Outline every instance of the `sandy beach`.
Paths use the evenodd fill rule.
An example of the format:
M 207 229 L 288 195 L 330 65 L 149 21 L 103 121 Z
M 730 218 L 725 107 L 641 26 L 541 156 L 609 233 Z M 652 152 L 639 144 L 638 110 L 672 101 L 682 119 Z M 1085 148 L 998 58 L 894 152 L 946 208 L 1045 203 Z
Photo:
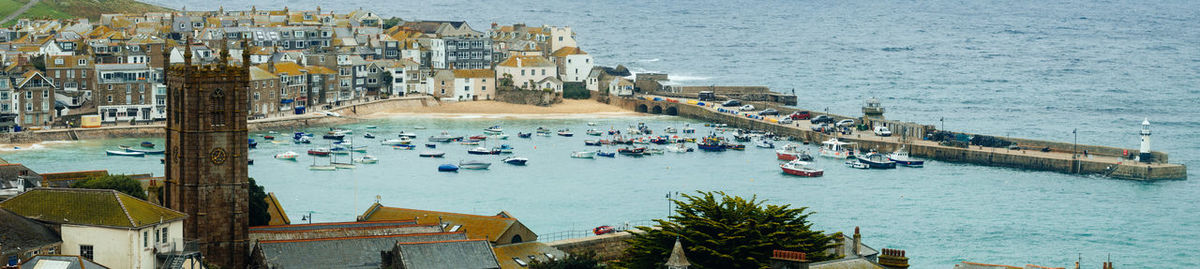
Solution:
M 638 116 L 642 114 L 627 110 L 614 106 L 589 100 L 564 100 L 562 103 L 547 107 L 515 104 L 493 101 L 445 102 L 435 106 L 425 107 L 407 107 L 395 108 L 363 116 L 365 118 L 384 118 L 410 116 L 441 117 L 448 118 L 582 118 L 607 117 L 621 117 Z

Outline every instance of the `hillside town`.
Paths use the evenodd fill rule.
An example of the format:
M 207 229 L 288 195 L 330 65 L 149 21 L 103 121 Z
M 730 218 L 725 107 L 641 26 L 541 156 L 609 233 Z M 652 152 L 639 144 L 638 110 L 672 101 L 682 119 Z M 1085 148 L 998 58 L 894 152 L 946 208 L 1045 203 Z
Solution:
M 598 67 L 591 56 L 578 46 L 574 32 L 567 26 L 492 25 L 479 31 L 463 21 L 420 21 L 386 20 L 372 11 L 362 9 L 340 14 L 319 7 L 313 10 L 245 10 L 187 11 L 135 14 L 105 14 L 97 21 L 86 19 L 58 20 L 19 20 L 14 27 L 0 29 L 0 107 L 0 130 L 16 131 L 78 125 L 84 116 L 97 115 L 100 122 L 84 120 L 88 124 L 135 124 L 165 120 L 167 112 L 163 65 L 189 63 L 200 64 L 214 63 L 223 49 L 233 56 L 248 52 L 251 68 L 250 119 L 284 116 L 351 102 L 410 95 L 430 95 L 445 101 L 494 100 L 505 90 L 539 90 L 561 95 L 564 89 L 599 91 L 619 87 L 632 90 L 631 74 Z M 239 56 L 229 58 L 230 64 L 241 64 Z

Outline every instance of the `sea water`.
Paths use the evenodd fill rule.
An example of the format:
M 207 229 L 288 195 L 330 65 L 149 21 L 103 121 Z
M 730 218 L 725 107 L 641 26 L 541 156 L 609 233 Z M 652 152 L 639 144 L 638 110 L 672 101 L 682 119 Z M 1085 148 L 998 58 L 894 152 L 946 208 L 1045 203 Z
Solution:
M 635 72 L 667 72 L 675 83 L 687 85 L 762 85 L 799 95 L 799 107 L 857 116 L 863 98 L 880 97 L 890 119 L 919 122 L 960 131 L 1071 142 L 1075 129 L 1080 143 L 1136 148 L 1141 119 L 1149 118 L 1154 132 L 1152 148 L 1170 153 L 1170 162 L 1188 164 L 1191 179 L 1200 165 L 1200 145 L 1197 141 L 1200 89 L 1200 5 L 1194 1 L 757 1 L 461 1 L 401 1 L 397 2 L 281 0 L 236 3 L 192 0 L 151 2 L 194 10 L 273 8 L 349 11 L 366 7 L 385 17 L 437 20 L 464 20 L 479 31 L 492 24 L 571 25 L 582 48 L 603 65 L 625 65 Z M 304 173 L 264 168 L 274 165 L 261 157 L 251 173 L 284 199 L 285 207 L 294 215 L 313 209 L 319 222 L 352 220 L 380 191 L 384 205 L 488 214 L 507 209 L 540 234 L 666 216 L 665 192 L 717 189 L 810 208 L 819 229 L 848 232 L 860 225 L 870 246 L 906 249 L 915 268 L 946 268 L 961 260 L 1020 265 L 1027 263 L 1067 267 L 1081 253 L 1086 266 L 1094 267 L 1111 252 L 1117 268 L 1195 268 L 1200 262 L 1179 246 L 1200 246 L 1200 183 L 1185 181 L 1142 182 L 933 162 L 925 168 L 888 171 L 847 171 L 825 160 L 827 176 L 817 179 L 783 177 L 767 151 L 756 151 L 655 156 L 638 160 L 558 160 L 583 142 L 536 138 L 517 154 L 533 158 L 524 170 L 495 163 L 493 170 L 441 174 L 432 172 L 440 160 L 424 160 L 411 171 L 384 170 L 391 156 L 380 156 L 382 164 L 310 179 Z M 73 154 L 97 154 L 98 147 L 139 141 L 80 141 L 81 149 L 51 146 L 50 154 L 14 153 L 1 155 L 49 172 L 75 168 L 52 164 L 76 159 Z M 75 165 L 125 172 L 153 170 L 157 161 L 147 157 L 147 165 L 128 165 L 132 160 L 93 158 Z M 480 130 L 494 121 L 436 121 L 454 130 Z M 511 121 L 506 126 L 569 125 L 582 136 L 580 122 Z M 395 125 L 420 124 L 434 126 L 427 119 L 399 119 Z M 682 123 L 673 118 L 653 118 L 656 125 Z M 357 202 L 351 201 L 355 184 L 359 187 Z

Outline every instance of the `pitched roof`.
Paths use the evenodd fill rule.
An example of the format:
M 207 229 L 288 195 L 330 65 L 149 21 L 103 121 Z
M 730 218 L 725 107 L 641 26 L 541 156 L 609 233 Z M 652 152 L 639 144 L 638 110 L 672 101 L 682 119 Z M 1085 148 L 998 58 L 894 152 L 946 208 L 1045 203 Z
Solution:
M 273 192 L 270 192 L 264 200 L 265 200 L 268 206 L 267 210 L 270 217 L 269 225 L 285 225 L 290 224 L 290 220 L 276 197 Z
M 499 64 L 499 66 L 514 67 L 551 67 L 555 65 L 551 63 L 546 59 L 539 56 L 511 56 L 503 62 Z
M 257 66 L 252 66 L 250 69 L 250 80 L 255 81 L 260 80 L 277 79 L 277 76 Z
M 399 220 L 395 221 L 343 222 L 319 223 L 300 224 L 288 225 L 274 225 L 249 227 L 250 233 L 261 232 L 301 231 L 306 231 L 326 229 L 356 228 L 373 227 L 417 224 L 415 220 Z
M 464 230 L 470 239 L 485 239 L 494 242 L 517 222 L 517 219 L 497 216 L 488 216 L 409 209 L 403 208 L 385 207 L 377 203 L 367 209 L 358 219 L 362 221 L 397 220 L 415 220 L 422 224 L 439 223 L 439 222 L 447 224 L 448 229 L 461 225 L 460 230 Z
M 28 218 L 52 223 L 125 228 L 138 228 L 158 223 L 184 219 L 186 214 L 150 203 L 114 190 L 100 189 L 45 188 L 39 188 L 27 192 L 0 203 L 0 207 Z
M 21 216 L 4 209 L 0 209 L 0 232 L 0 245 L 5 248 L 1 250 L 24 249 L 32 249 L 57 242 L 61 241 L 59 235 L 49 228 L 34 221 Z
M 493 247 L 493 251 L 499 263 L 501 268 L 524 268 L 512 258 L 520 258 L 524 263 L 529 263 L 535 260 L 546 262 L 552 259 L 560 259 L 565 257 L 567 253 L 541 242 L 523 242 L 525 243 L 510 244 Z M 533 259 L 529 258 L 533 255 Z
M 262 250 L 265 262 L 273 268 L 379 268 L 381 261 L 380 252 L 393 249 L 397 242 L 422 242 L 456 240 L 462 240 L 466 238 L 465 234 L 461 233 L 436 233 L 349 237 L 295 240 L 259 241 L 258 247 Z
M 692 265 L 688 261 L 686 257 L 680 241 L 676 239 L 670 256 L 665 264 L 667 266 L 675 267 L 678 266 L 684 267 Z
M 108 269 L 109 267 L 104 266 L 84 257 L 76 255 L 46 255 L 44 254 L 35 256 L 26 261 L 22 262 L 19 267 L 22 268 L 50 268 L 73 269 Z
M 491 69 L 455 69 L 453 71 L 455 78 L 491 78 L 495 77 L 495 71 Z
M 488 242 L 483 240 L 453 240 L 449 241 L 402 243 L 397 243 L 396 248 L 403 268 L 462 268 L 466 269 L 477 268 L 499 268 L 499 264 Z
M 304 68 L 311 74 L 325 74 L 327 75 L 332 74 L 336 74 L 336 72 L 331 69 L 321 66 L 308 66 Z
M 553 52 L 551 55 L 555 57 L 564 57 L 568 55 L 583 54 L 588 54 L 577 47 L 563 47 Z

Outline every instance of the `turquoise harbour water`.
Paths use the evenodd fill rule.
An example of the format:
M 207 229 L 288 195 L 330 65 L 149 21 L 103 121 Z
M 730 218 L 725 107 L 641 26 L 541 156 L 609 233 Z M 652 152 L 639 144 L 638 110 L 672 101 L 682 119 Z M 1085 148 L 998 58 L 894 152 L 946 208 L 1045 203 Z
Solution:
M 906 249 L 915 268 L 949 268 L 960 260 L 1019 265 L 1028 263 L 1067 267 L 1081 253 L 1086 268 L 1095 268 L 1110 253 L 1117 268 L 1190 268 L 1200 266 L 1189 246 L 1200 246 L 1200 185 L 1197 181 L 1200 153 L 1196 132 L 1200 127 L 1200 30 L 1200 3 L 1193 1 L 887 1 L 520 1 L 342 1 L 280 0 L 233 2 L 190 0 L 150 0 L 171 7 L 195 10 L 279 8 L 347 11 L 362 8 L 405 19 L 464 20 L 481 31 L 490 24 L 569 25 L 576 31 L 580 46 L 603 65 L 623 64 L 635 72 L 668 72 L 675 83 L 690 85 L 766 85 L 781 91 L 797 90 L 799 106 L 857 116 L 861 100 L 878 95 L 891 118 L 937 125 L 944 117 L 946 129 L 1068 142 L 1077 128 L 1079 143 L 1136 148 L 1138 123 L 1147 116 L 1153 124 L 1153 148 L 1169 152 L 1171 161 L 1188 165 L 1190 181 L 1142 182 L 934 162 L 925 168 L 888 171 L 851 171 L 822 159 L 827 175 L 816 180 L 781 176 L 767 150 L 589 161 L 567 159 L 567 152 L 583 147 L 581 137 L 569 139 L 535 137 L 531 143 L 512 141 L 531 164 L 521 168 L 498 164 L 488 172 L 434 173 L 436 164 L 458 158 L 434 161 L 380 153 L 381 164 L 349 172 L 319 175 L 302 169 L 304 161 L 291 166 L 266 159 L 276 149 L 258 149 L 251 173 L 278 194 L 293 217 L 312 209 L 318 221 L 349 221 L 380 193 L 386 205 L 487 214 L 507 209 L 540 234 L 666 216 L 666 191 L 719 190 L 812 208 L 817 226 L 828 231 L 849 231 L 860 225 L 870 246 Z M 140 142 L 133 140 L 79 142 L 47 150 L 1 153 L 0 157 L 28 164 L 41 172 L 105 168 L 120 172 L 161 171 L 156 159 L 134 160 L 106 158 L 99 154 L 102 145 Z M 379 126 L 443 125 L 452 131 L 477 133 L 497 120 L 397 119 Z M 585 130 L 584 121 L 507 120 L 500 122 L 511 131 L 539 125 Z M 658 126 L 681 124 L 681 118 L 604 119 L 621 123 L 643 121 Z

